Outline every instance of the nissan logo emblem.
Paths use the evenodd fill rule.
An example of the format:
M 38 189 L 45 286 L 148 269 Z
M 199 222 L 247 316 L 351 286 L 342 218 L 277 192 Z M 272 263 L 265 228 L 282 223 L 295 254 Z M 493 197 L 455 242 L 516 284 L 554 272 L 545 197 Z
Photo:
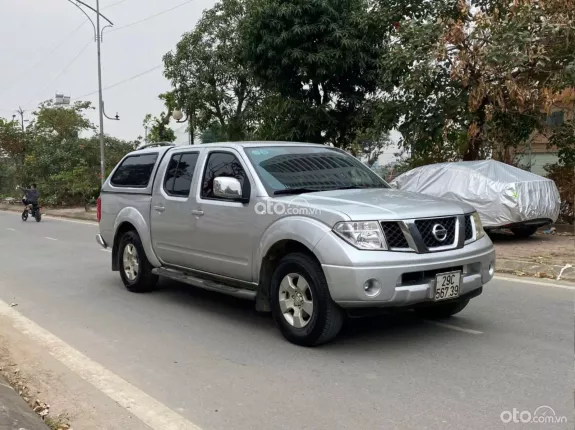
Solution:
M 447 238 L 448 232 L 444 226 L 440 224 L 435 224 L 432 228 L 432 233 L 436 240 L 440 242 L 444 242 Z

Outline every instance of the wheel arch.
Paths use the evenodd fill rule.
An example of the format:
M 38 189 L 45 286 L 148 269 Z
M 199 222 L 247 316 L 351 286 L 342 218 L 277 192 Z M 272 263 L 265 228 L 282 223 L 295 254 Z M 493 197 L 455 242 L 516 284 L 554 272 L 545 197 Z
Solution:
M 258 287 L 256 299 L 256 309 L 261 312 L 271 312 L 270 297 L 270 286 L 272 276 L 277 266 L 283 257 L 290 254 L 295 253 L 305 254 L 310 258 L 314 260 L 321 266 L 320 261 L 313 251 L 306 244 L 294 239 L 281 239 L 272 245 L 262 259 L 260 267 L 258 282 Z
M 132 207 L 127 207 L 122 210 L 116 218 L 114 230 L 115 232 L 112 247 L 112 270 L 117 271 L 119 270 L 118 260 L 119 244 L 122 235 L 131 230 L 136 231 L 140 238 L 147 258 L 151 265 L 159 268 L 161 264 L 152 248 L 151 239 L 150 227 L 140 212 L 136 209 Z

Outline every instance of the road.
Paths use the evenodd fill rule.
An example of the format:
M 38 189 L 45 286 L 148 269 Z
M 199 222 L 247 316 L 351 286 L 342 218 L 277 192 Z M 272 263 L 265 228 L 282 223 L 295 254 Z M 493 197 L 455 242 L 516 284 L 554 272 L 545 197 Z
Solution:
M 0 212 L 0 301 L 19 304 L 16 311 L 63 341 L 69 348 L 79 352 L 169 410 L 203 430 L 294 429 L 471 429 L 520 428 L 522 424 L 502 424 L 502 411 L 535 411 L 540 405 L 550 406 L 558 416 L 567 416 L 568 424 L 531 426 L 535 428 L 573 428 L 573 289 L 498 279 L 489 284 L 466 310 L 443 326 L 419 319 L 411 313 L 351 321 L 336 342 L 314 349 L 299 348 L 284 341 L 269 316 L 256 314 L 250 303 L 164 281 L 158 291 L 148 294 L 131 294 L 124 289 L 117 273 L 110 272 L 110 253 L 100 249 L 94 240 L 98 226 L 47 218 L 40 223 L 20 221 L 17 214 Z

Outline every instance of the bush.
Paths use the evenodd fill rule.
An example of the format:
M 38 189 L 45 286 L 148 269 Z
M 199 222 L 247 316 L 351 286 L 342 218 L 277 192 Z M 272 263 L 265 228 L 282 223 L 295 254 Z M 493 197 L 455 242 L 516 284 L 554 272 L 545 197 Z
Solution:
M 571 166 L 560 164 L 552 164 L 545 167 L 547 173 L 547 177 L 555 182 L 559 190 L 561 199 L 561 209 L 558 221 L 573 224 L 575 217 L 574 211 L 575 195 L 575 169 Z

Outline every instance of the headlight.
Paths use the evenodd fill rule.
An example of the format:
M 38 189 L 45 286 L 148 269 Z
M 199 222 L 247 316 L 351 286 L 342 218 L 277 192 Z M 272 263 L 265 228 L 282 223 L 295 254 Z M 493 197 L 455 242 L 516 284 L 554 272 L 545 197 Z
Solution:
M 476 240 L 478 240 L 485 236 L 485 232 L 483 228 L 479 214 L 475 211 L 472 215 L 474 223 L 475 236 Z
M 359 249 L 366 250 L 387 250 L 387 245 L 380 227 L 379 222 L 375 221 L 367 221 L 355 222 L 341 222 L 335 225 L 334 232 L 353 246 Z

